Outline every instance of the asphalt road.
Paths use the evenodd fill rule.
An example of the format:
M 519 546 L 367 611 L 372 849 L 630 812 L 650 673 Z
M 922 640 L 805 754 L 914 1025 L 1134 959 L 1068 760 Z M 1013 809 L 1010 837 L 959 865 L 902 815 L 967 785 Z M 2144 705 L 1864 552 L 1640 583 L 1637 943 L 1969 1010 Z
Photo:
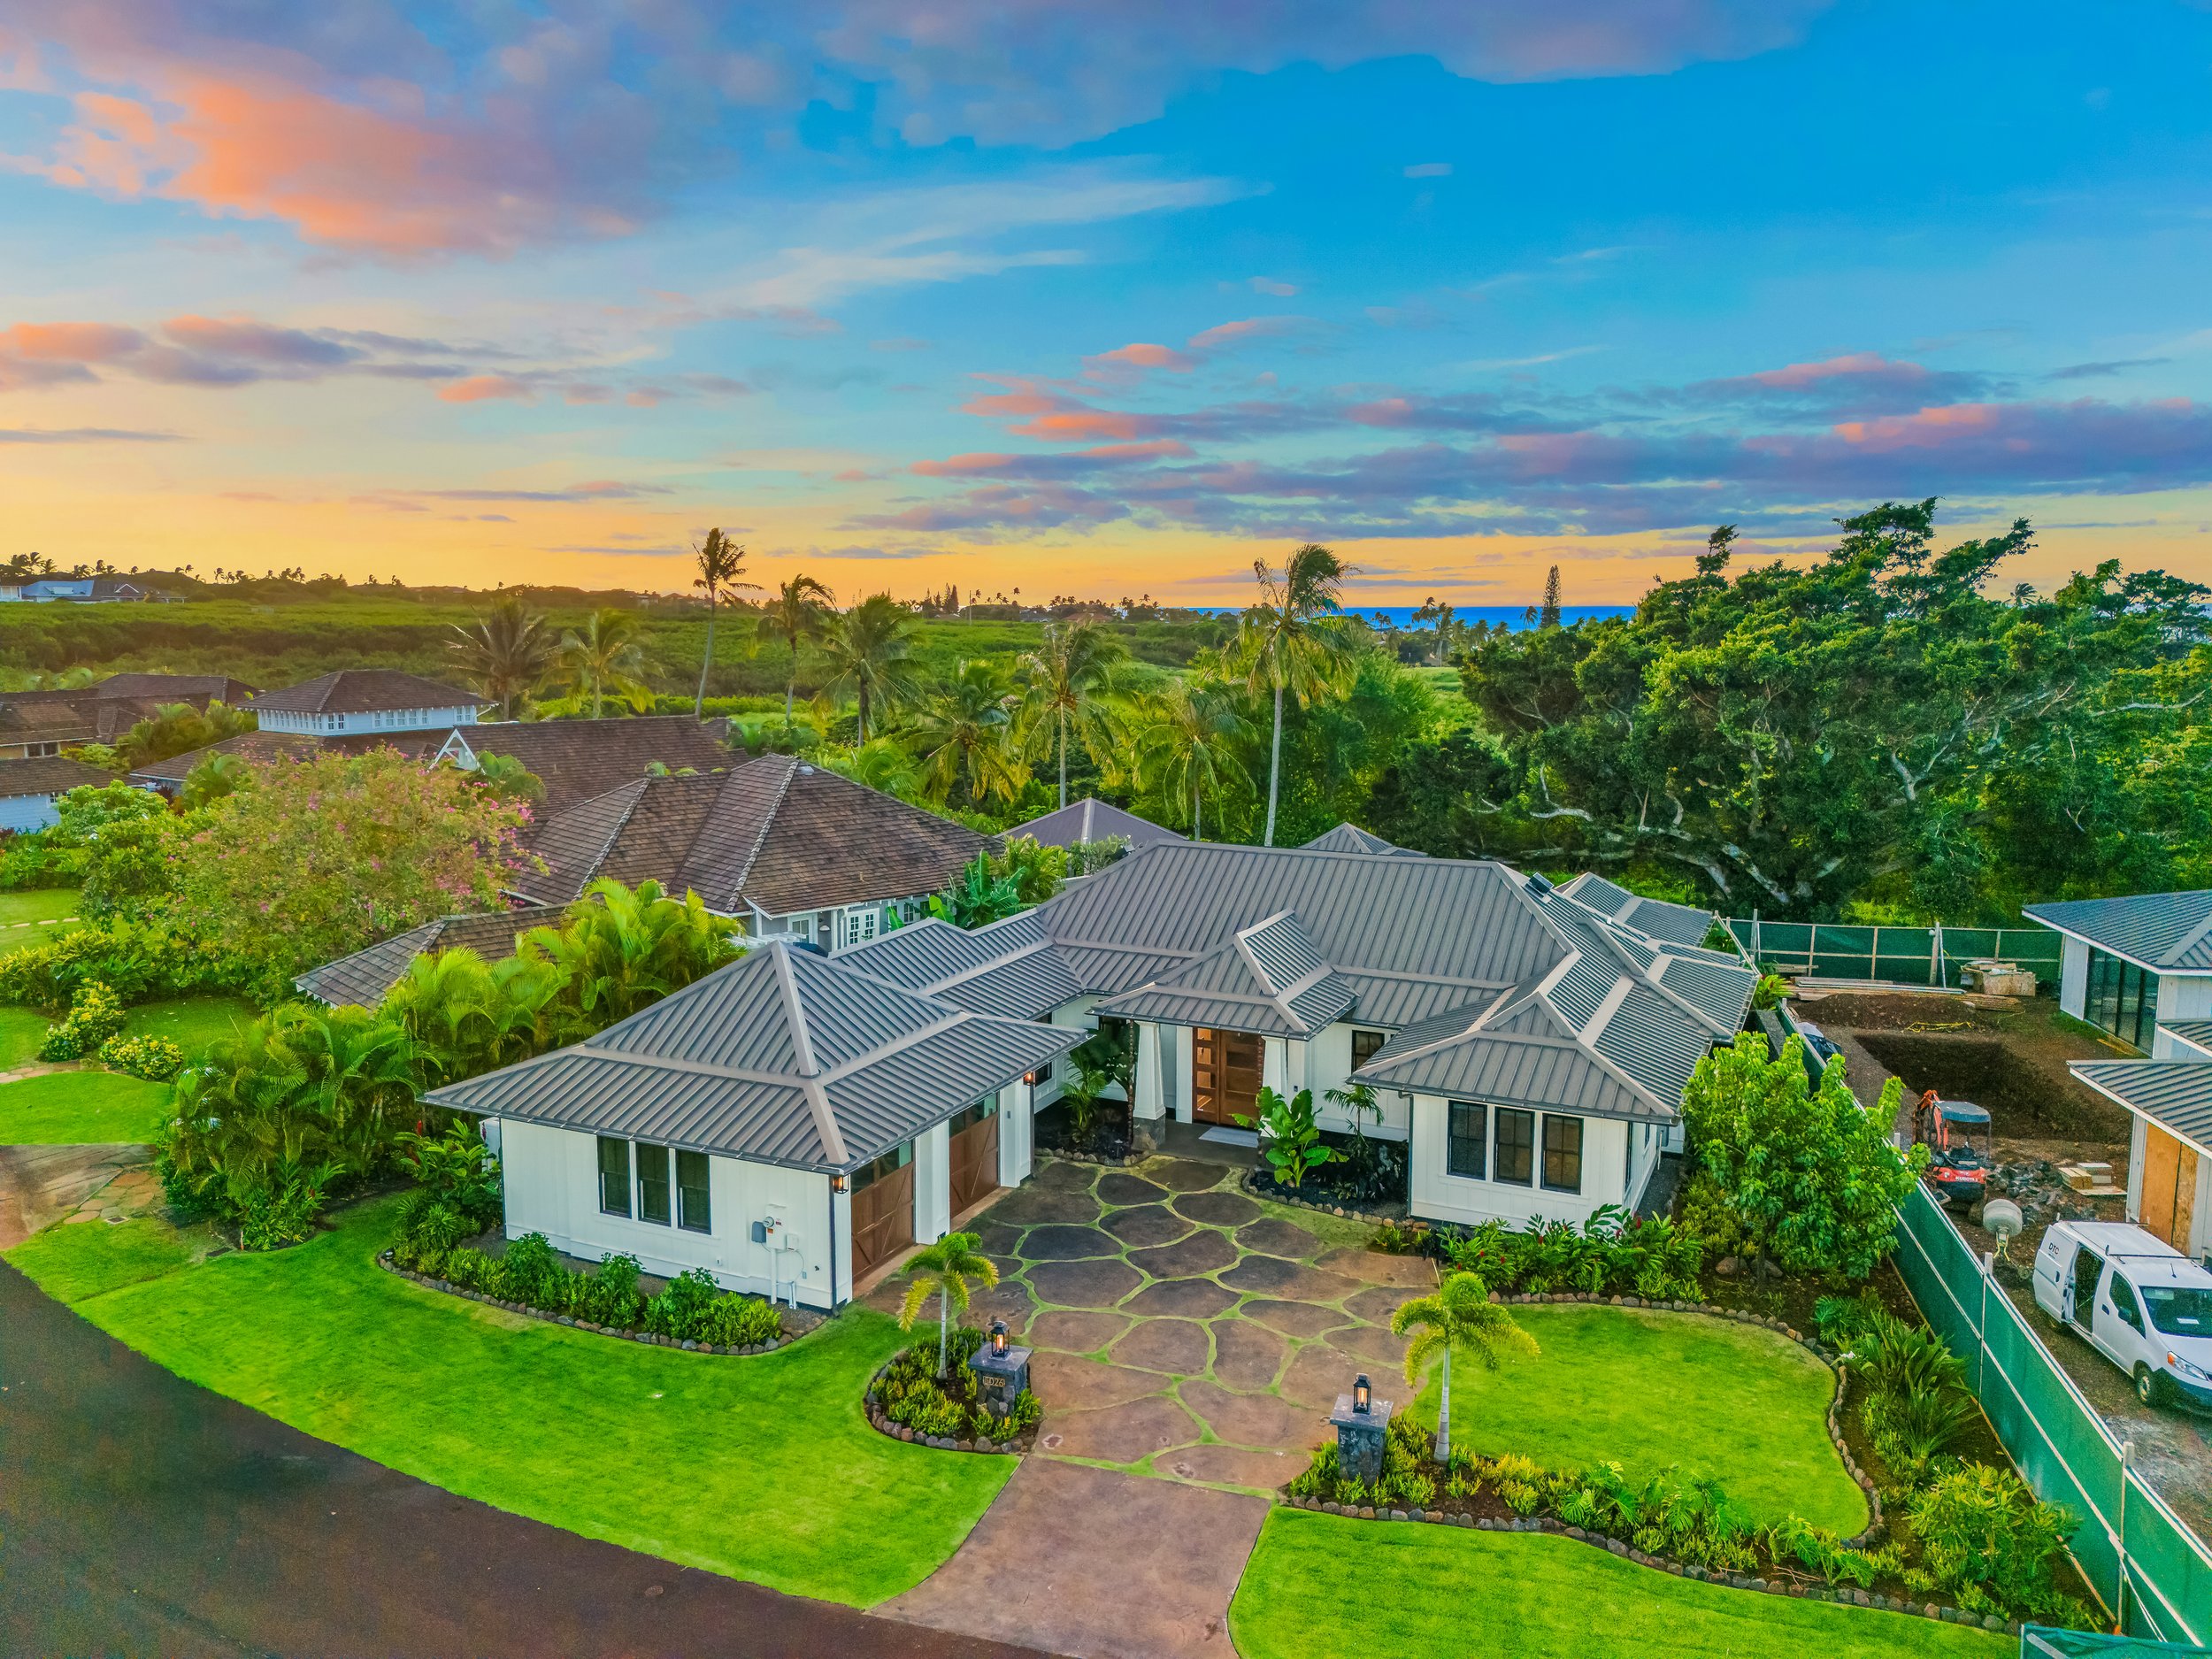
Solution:
M 605 1655 L 610 1659 L 1034 1659 L 1030 1650 L 929 1630 L 683 1568 L 469 1502 L 319 1440 L 180 1379 L 106 1337 L 0 1263 L 0 1653 L 10 1656 L 107 1655 L 192 1659 L 280 1654 L 286 1659 L 541 1659 Z

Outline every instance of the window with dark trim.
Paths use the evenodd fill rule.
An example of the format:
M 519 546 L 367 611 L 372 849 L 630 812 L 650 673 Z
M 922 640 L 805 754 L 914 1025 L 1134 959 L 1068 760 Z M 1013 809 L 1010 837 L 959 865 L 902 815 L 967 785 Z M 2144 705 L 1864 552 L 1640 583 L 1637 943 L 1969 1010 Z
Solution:
M 1475 1179 L 1486 1179 L 1486 1108 L 1483 1103 L 1454 1100 L 1448 1102 L 1448 1173 Z
M 626 1141 L 602 1136 L 597 1139 L 597 1146 L 601 1210 L 603 1213 L 627 1217 L 632 1213 L 630 1197 L 630 1147 Z
M 1583 1120 L 1579 1118 L 1547 1113 L 1543 1121 L 1544 1140 L 1542 1184 L 1547 1189 L 1568 1193 L 1580 1193 L 1582 1176 Z
M 669 1164 L 671 1155 L 667 1147 L 639 1142 L 636 1146 L 636 1178 L 639 1197 L 639 1219 L 664 1225 L 672 1221 L 672 1196 Z
M 856 1193 L 864 1189 L 879 1180 L 893 1175 L 911 1162 L 912 1143 L 908 1141 L 855 1171 L 851 1182 L 852 1188 Z
M 1352 1071 L 1356 1071 L 1384 1047 L 1387 1041 L 1387 1033 L 1355 1029 L 1351 1034 Z
M 706 1154 L 680 1150 L 675 1152 L 675 1164 L 679 1225 L 681 1228 L 703 1233 L 711 1233 L 710 1163 Z
M 1536 1113 L 1525 1110 L 1501 1108 L 1495 1111 L 1495 1141 L 1493 1179 L 1500 1182 L 1526 1186 L 1533 1185 L 1533 1155 Z
M 965 1109 L 949 1121 L 948 1127 L 949 1134 L 956 1135 L 970 1128 L 976 1126 L 998 1112 L 997 1095 L 994 1094 Z

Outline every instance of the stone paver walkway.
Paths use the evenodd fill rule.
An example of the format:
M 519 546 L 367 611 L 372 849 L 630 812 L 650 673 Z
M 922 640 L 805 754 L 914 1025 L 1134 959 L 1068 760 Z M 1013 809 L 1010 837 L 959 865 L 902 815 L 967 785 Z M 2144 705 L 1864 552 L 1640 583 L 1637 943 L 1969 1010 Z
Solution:
M 0 1146 L 0 1249 L 10 1248 L 47 1225 L 64 1221 L 80 1223 L 112 1218 L 119 1221 L 150 1208 L 160 1200 L 158 1182 L 148 1163 L 152 1149 L 143 1146 L 119 1145 L 50 1146 Z
M 973 1319 L 1001 1318 L 1036 1351 L 1031 1379 L 1046 1409 L 1038 1453 L 1188 1483 L 1266 1494 L 1291 1478 L 1327 1435 L 1323 1418 L 1358 1371 L 1395 1378 L 1405 1344 L 1386 1328 L 1397 1306 L 1436 1283 L 1430 1262 L 1368 1253 L 1363 1226 L 1257 1201 L 1235 1188 L 1238 1171 L 1217 1164 L 1161 1156 L 1129 1171 L 1051 1161 L 977 1219 L 981 1248 L 999 1263 L 1001 1285 L 977 1296 Z M 871 1294 L 877 1305 L 895 1308 L 902 1278 Z

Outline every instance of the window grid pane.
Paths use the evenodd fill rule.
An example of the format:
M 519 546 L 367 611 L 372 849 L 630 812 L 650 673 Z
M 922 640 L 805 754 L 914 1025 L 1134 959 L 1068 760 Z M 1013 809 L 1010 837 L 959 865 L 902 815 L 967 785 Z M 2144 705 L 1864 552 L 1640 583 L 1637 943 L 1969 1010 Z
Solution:
M 1583 1120 L 1578 1118 L 1546 1114 L 1544 1120 L 1543 1186 L 1548 1189 L 1570 1193 L 1579 1193 L 1581 1183 Z
M 703 1233 L 711 1232 L 709 1158 L 704 1154 L 679 1150 L 675 1155 L 680 1227 Z
M 603 1213 L 624 1217 L 631 1215 L 629 1142 L 618 1139 L 599 1136 L 597 1142 L 600 1180 L 600 1206 Z
M 1527 1187 L 1533 1184 L 1534 1112 L 1517 1109 L 1500 1109 L 1496 1111 L 1494 1180 Z
M 1486 1178 L 1486 1109 L 1483 1103 L 1453 1101 L 1448 1102 L 1448 1170 L 1452 1175 L 1478 1179 Z
M 668 1148 L 641 1143 L 636 1148 L 640 1220 L 667 1225 L 672 1218 Z

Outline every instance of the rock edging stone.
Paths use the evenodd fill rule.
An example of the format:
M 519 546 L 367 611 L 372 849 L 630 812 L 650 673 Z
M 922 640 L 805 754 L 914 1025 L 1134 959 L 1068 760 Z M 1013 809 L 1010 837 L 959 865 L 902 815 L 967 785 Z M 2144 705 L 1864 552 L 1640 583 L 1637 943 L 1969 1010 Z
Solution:
M 1720 1572 L 1641 1551 L 1624 1541 L 1548 1517 L 1479 1518 L 1466 1511 L 1351 1508 L 1329 1501 L 1278 1496 L 1277 1502 L 1286 1507 L 1366 1521 L 1445 1525 L 1492 1532 L 1542 1532 L 1585 1542 L 1643 1566 L 1680 1577 L 1766 1594 L 1886 1610 L 2019 1636 L 2023 1624 L 1933 1602 L 1916 1603 L 1859 1589 L 1803 1585 L 1753 1575 Z
M 872 1373 L 864 1397 L 864 1410 L 871 1425 L 879 1432 L 897 1440 L 926 1446 L 935 1449 L 987 1455 L 1019 1455 L 1033 1449 L 1037 1430 L 1033 1429 L 1005 1441 L 973 1440 L 922 1434 L 907 1425 L 895 1423 L 882 1411 L 878 1398 L 878 1386 L 889 1370 L 887 1361 Z
M 383 1270 L 423 1286 L 518 1315 L 580 1331 L 645 1344 L 718 1356 L 747 1356 L 767 1353 L 790 1345 L 797 1337 L 784 1334 L 757 1345 L 720 1345 L 677 1339 L 630 1328 L 606 1326 L 464 1288 L 451 1282 L 399 1267 L 388 1248 L 376 1256 L 377 1264 Z
M 1256 1169 L 1247 1169 L 1241 1174 L 1239 1184 L 1247 1194 L 1260 1200 L 1355 1221 L 1375 1225 L 1404 1225 L 1407 1218 L 1402 1215 L 1365 1210 L 1354 1207 L 1317 1202 L 1262 1183 Z

